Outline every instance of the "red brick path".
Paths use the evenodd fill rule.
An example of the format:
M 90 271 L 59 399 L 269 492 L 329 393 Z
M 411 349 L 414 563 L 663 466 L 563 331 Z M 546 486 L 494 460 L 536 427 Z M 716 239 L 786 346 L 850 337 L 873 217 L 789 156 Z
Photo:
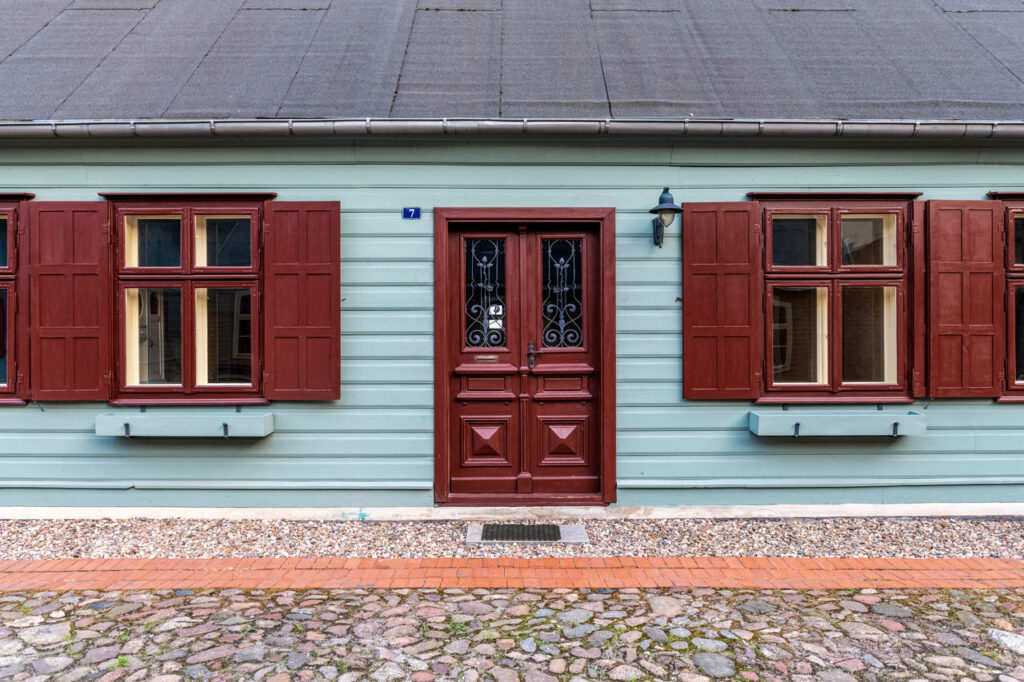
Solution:
M 194 559 L 85 559 L 18 561 L 0 561 L 0 590 L 239 588 L 248 589 L 362 588 L 571 588 L 676 587 L 837 589 L 848 588 L 1024 588 L 1024 561 L 1007 559 L 876 559 L 713 557 L 473 559 L 438 558 L 426 559 L 322 558 Z

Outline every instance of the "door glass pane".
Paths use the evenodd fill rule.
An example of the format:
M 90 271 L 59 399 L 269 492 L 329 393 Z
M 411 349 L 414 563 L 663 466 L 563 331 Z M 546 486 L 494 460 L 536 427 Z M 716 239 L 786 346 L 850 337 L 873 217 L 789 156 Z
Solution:
M 506 294 L 505 239 L 465 239 L 466 266 L 465 283 L 466 346 L 471 347 L 504 347 L 506 343 Z
M 889 286 L 869 287 L 849 286 L 842 289 L 842 370 L 844 382 L 871 383 L 896 383 L 897 330 L 896 319 L 896 288 Z
M 200 288 L 195 290 L 196 320 L 196 384 L 252 384 L 252 335 L 251 290 L 247 288 Z
M 1014 218 L 1014 264 L 1024 264 L 1024 217 L 1018 216 Z
M 251 219 L 247 216 L 200 216 L 196 218 L 195 235 L 195 265 L 201 267 L 247 267 L 251 265 Z
M 844 215 L 841 220 L 842 244 L 842 265 L 896 265 L 896 214 L 884 214 L 882 215 Z
M 774 383 L 824 384 L 828 382 L 827 363 L 827 352 L 828 334 L 827 289 L 823 287 L 775 287 L 772 294 L 773 316 L 773 369 Z
M 125 222 L 125 267 L 181 267 L 180 218 L 173 216 L 128 216 Z
M 0 267 L 8 267 L 8 219 L 4 216 L 0 216 Z
M 8 382 L 8 332 L 7 326 L 8 316 L 7 312 L 8 296 L 8 290 L 5 288 L 0 289 L 0 385 L 6 385 Z
M 126 385 L 182 384 L 182 323 L 181 290 L 176 288 L 131 288 L 125 290 L 126 330 L 125 344 L 126 354 Z
M 774 215 L 772 219 L 772 264 L 778 266 L 826 266 L 826 239 L 827 217 L 823 215 L 800 216 L 796 215 Z
M 579 347 L 583 345 L 582 257 L 582 239 L 555 239 L 542 241 L 542 321 L 543 325 L 541 341 L 543 347 Z

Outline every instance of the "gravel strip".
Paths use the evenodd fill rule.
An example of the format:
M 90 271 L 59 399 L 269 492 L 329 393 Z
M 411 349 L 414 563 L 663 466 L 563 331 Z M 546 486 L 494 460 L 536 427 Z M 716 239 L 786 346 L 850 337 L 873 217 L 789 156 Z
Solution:
M 433 557 L 658 556 L 905 557 L 909 558 L 972 557 L 1024 558 L 1024 519 L 936 518 L 833 518 L 825 519 L 708 519 L 561 521 L 586 525 L 589 544 L 506 544 L 466 545 L 467 521 L 403 522 L 143 519 L 111 520 L 0 520 L 0 560 L 64 558 L 166 557 L 171 558 L 325 556 L 379 557 Z

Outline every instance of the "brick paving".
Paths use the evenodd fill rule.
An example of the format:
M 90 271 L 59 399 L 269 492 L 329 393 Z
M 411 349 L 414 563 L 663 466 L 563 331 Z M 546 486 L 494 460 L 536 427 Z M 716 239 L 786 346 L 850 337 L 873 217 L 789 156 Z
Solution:
M 424 588 L 576 588 L 677 587 L 834 589 L 857 588 L 942 588 L 983 589 L 1024 587 L 1024 559 L 884 559 L 741 557 L 629 557 L 517 559 L 513 558 L 370 559 L 321 557 L 317 558 L 184 559 L 84 559 L 0 561 L 0 590 L 235 588 L 250 589 L 375 588 L 397 589 Z

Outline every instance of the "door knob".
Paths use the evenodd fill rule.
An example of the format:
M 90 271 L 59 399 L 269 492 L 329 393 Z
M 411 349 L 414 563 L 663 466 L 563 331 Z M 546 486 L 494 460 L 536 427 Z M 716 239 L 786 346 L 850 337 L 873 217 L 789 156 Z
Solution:
M 528 367 L 532 370 L 535 366 L 535 359 L 536 351 L 534 342 L 528 342 Z

